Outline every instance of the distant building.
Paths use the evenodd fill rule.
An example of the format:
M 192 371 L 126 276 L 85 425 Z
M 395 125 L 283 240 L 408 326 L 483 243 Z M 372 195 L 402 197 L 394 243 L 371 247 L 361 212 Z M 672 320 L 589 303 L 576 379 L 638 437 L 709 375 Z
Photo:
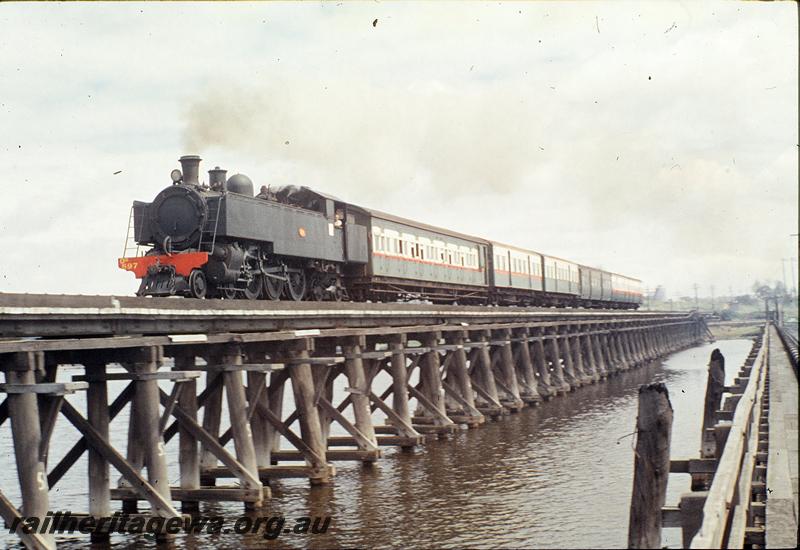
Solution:
M 666 301 L 666 292 L 663 286 L 662 285 L 658 285 L 654 291 L 653 294 L 653 300 L 656 301 L 662 301 L 660 302 Z

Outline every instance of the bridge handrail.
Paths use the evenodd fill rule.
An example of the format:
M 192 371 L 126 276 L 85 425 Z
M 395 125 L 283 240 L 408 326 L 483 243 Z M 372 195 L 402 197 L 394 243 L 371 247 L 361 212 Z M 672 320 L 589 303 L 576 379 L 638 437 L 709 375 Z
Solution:
M 747 385 L 736 407 L 729 434 L 703 509 L 703 521 L 697 533 L 691 541 L 690 548 L 708 548 L 743 547 L 747 517 L 746 510 L 749 505 L 749 488 L 752 478 L 758 439 L 758 428 L 766 378 L 766 368 L 769 352 L 769 325 L 765 325 L 763 333 L 762 345 L 754 362 Z

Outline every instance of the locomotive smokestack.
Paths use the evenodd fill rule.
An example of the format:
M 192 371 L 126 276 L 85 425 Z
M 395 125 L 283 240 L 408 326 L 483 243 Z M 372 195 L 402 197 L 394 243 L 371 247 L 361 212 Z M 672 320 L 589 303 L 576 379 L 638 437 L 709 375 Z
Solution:
M 209 177 L 209 187 L 213 189 L 224 189 L 225 187 L 227 170 L 219 168 L 218 166 L 213 169 L 208 171 Z
M 187 185 L 199 185 L 199 164 L 202 159 L 196 155 L 188 155 L 180 157 L 179 161 L 182 165 L 183 179 L 183 183 Z

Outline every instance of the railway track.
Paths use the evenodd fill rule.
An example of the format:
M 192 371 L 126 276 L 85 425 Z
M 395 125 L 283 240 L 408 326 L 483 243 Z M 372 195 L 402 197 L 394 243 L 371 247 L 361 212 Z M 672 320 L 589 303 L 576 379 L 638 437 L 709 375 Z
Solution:
M 800 358 L 800 353 L 798 350 L 798 337 L 785 327 L 776 327 L 779 336 L 785 348 L 791 359 L 791 362 L 796 374 L 798 374 L 798 362 Z
M 638 322 L 656 319 L 688 319 L 690 314 L 683 312 L 647 312 L 620 310 L 462 306 L 404 303 L 275 302 L 268 301 L 212 300 L 102 296 L 28 294 L 0 294 L 0 338 L 39 337 L 73 337 L 238 332 L 324 329 L 350 327 L 369 328 L 444 325 L 470 325 L 490 323 L 588 321 Z

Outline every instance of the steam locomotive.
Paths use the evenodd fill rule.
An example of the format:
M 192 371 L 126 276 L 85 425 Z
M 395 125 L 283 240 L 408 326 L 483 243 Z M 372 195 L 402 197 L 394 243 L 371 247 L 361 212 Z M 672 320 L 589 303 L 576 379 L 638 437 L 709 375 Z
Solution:
M 439 228 L 358 206 L 303 186 L 286 186 L 255 196 L 252 180 L 241 173 L 227 178 L 227 171 L 217 167 L 208 171 L 208 184 L 199 182 L 200 156 L 181 156 L 181 169 L 171 171 L 172 184 L 160 192 L 151 203 L 134 201 L 131 213 L 132 240 L 138 251 L 118 260 L 119 268 L 133 272 L 141 280 L 137 296 L 186 296 L 195 298 L 386 301 L 418 299 L 442 303 L 624 308 L 637 308 L 642 300 L 641 281 L 552 256 Z

